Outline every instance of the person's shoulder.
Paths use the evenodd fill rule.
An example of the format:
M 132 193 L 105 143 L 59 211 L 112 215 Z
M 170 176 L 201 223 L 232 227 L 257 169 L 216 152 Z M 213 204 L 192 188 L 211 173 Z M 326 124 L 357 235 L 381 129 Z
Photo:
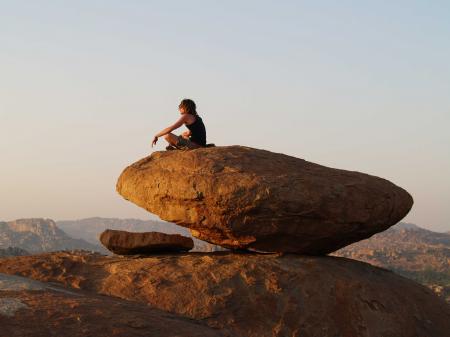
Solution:
M 191 115 L 187 114 L 183 114 L 182 113 L 181 118 L 184 122 L 188 122 L 192 120 L 191 117 Z
M 185 124 L 189 124 L 189 125 L 194 123 L 197 119 L 196 116 L 189 114 L 185 114 L 183 115 L 184 119 L 183 119 Z

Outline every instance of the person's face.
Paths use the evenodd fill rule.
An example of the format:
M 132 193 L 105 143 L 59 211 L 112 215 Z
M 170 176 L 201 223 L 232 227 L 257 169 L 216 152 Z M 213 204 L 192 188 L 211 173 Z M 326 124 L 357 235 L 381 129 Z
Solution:
M 180 114 L 185 114 L 185 110 L 184 107 L 179 107 L 179 110 Z

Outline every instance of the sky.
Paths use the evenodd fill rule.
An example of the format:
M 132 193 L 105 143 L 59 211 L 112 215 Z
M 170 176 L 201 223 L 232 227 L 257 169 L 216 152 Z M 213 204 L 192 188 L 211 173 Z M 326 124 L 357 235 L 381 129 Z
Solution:
M 404 220 L 435 231 L 450 231 L 450 1 L 382 1 L 195 1 L 123 1 L 109 0 L 49 1 L 0 0 L 0 220 L 8 221 L 19 218 L 42 217 L 60 220 L 95 216 L 152 219 L 156 217 L 122 198 L 115 190 L 117 178 L 126 166 L 166 146 L 162 138 L 154 149 L 151 144 L 152 136 L 179 118 L 178 105 L 182 98 L 193 98 L 206 125 L 208 141 L 220 145 L 243 145 L 287 154 L 330 167 L 363 172 L 385 178 L 409 191 L 416 202 Z

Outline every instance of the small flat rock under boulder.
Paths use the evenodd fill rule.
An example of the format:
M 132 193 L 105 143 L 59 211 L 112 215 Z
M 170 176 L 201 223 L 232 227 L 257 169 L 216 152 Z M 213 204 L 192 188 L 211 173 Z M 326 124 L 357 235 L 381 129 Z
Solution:
M 106 248 L 114 253 L 123 255 L 144 254 L 142 255 L 160 252 L 175 252 L 188 251 L 193 248 L 194 244 L 192 239 L 178 234 L 169 234 L 158 232 L 144 232 L 136 233 L 119 230 L 106 229 L 100 236 L 100 241 Z
M 170 222 L 189 228 L 194 237 L 231 249 L 246 249 L 271 252 L 290 252 L 313 255 L 328 254 L 354 242 L 367 238 L 390 227 L 402 219 L 412 207 L 413 199 L 407 191 L 385 179 L 363 173 L 327 167 L 298 158 L 269 151 L 240 146 L 225 146 L 182 151 L 155 152 L 126 168 L 119 177 L 116 189 L 124 198 Z

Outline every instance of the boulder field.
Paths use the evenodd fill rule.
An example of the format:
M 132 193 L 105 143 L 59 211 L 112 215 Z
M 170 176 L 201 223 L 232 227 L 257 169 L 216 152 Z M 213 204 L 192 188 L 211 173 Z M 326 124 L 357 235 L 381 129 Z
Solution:
M 425 336 L 430 337 L 447 336 L 450 329 L 450 306 L 429 289 L 390 271 L 361 262 L 345 258 L 329 256 L 307 256 L 295 254 L 266 254 L 229 252 L 160 254 L 143 258 L 108 256 L 97 254 L 58 252 L 37 255 L 0 259 L 0 273 L 20 275 L 47 282 L 53 282 L 93 293 L 106 295 L 149 305 L 153 309 L 159 309 L 179 317 L 189 318 L 215 329 L 228 336 L 241 337 L 314 337 L 344 336 L 371 337 L 375 336 L 410 337 Z
M 171 151 L 155 152 L 124 169 L 116 184 L 117 191 L 126 199 L 167 221 L 189 228 L 193 237 L 231 249 L 246 249 L 265 252 L 289 252 L 312 255 L 325 255 L 352 243 L 369 237 L 394 225 L 408 213 L 413 204 L 413 199 L 407 191 L 385 179 L 359 172 L 332 168 L 287 155 L 243 146 L 221 146 L 184 151 Z

